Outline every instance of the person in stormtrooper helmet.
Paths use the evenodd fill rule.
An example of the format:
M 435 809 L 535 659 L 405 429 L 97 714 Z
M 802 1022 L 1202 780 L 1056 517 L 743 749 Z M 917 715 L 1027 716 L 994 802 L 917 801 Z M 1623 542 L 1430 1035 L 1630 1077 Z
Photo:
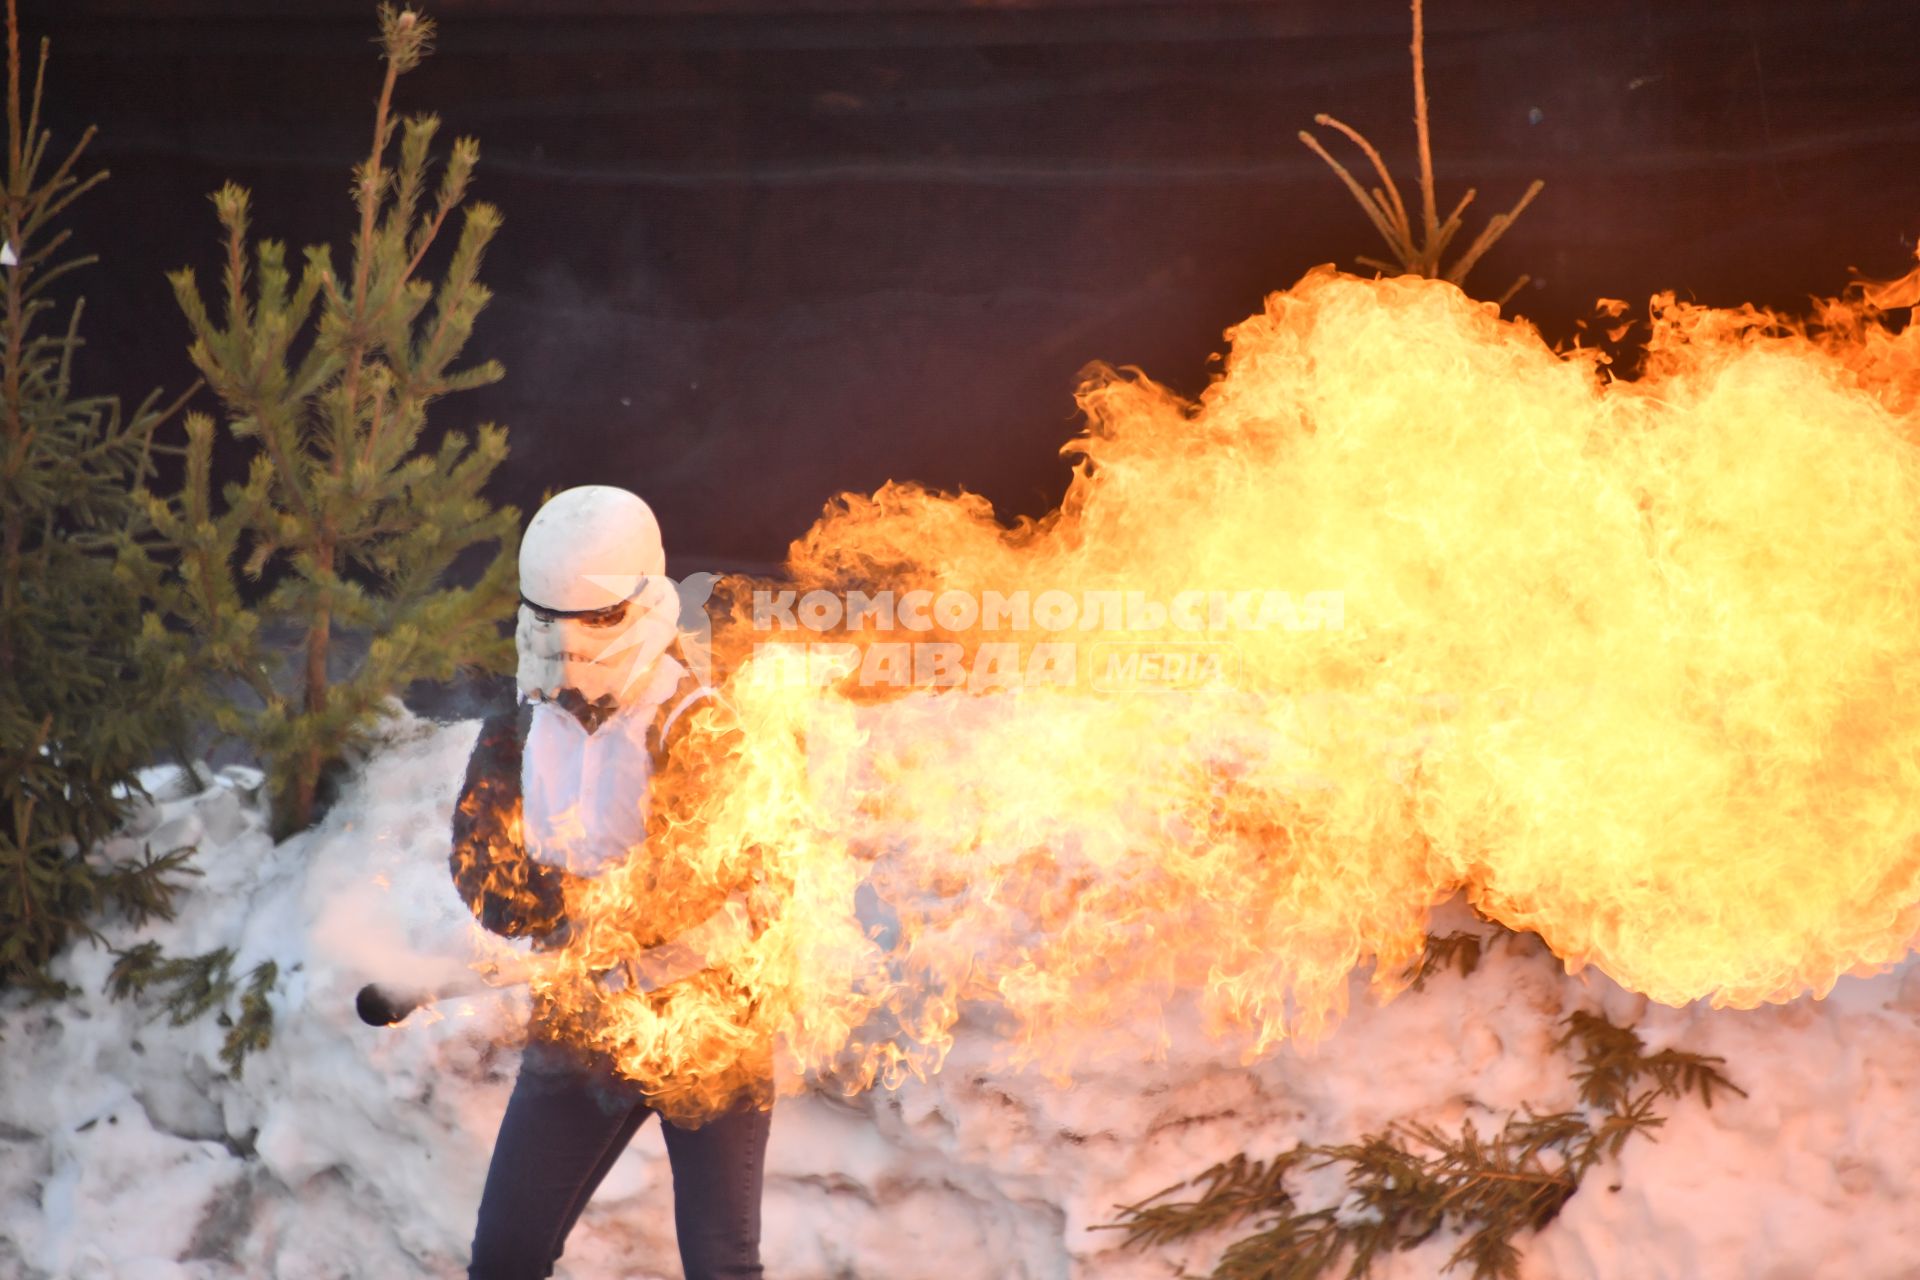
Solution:
M 564 944 L 568 882 L 602 874 L 625 858 L 645 855 L 650 780 L 666 763 L 689 712 L 718 697 L 675 656 L 680 602 L 666 565 L 659 524 L 645 501 L 623 488 L 592 484 L 566 490 L 542 505 L 525 530 L 519 556 L 517 705 L 483 724 L 454 816 L 451 864 L 455 884 L 484 927 L 509 937 L 531 937 L 538 949 Z M 655 1107 L 607 1063 L 546 1035 L 536 1021 L 494 1146 L 473 1238 L 469 1280 L 510 1280 L 549 1276 L 585 1203 Z M 661 1119 L 672 1168 L 678 1246 L 687 1280 L 759 1277 L 760 1201 L 772 1095 L 770 1063 L 764 1081 L 742 1091 L 738 1105 L 692 1129 Z M 652 973 L 651 989 L 688 974 L 648 967 L 645 952 L 620 973 Z M 705 967 L 698 954 L 673 963 Z

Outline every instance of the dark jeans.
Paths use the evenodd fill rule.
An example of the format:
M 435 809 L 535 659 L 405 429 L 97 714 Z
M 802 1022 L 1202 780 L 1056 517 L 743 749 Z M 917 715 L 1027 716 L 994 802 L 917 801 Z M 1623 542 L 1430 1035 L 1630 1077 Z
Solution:
M 652 1110 L 605 1073 L 554 1066 L 530 1050 L 506 1108 L 482 1195 L 469 1272 L 469 1280 L 537 1280 L 550 1276 L 572 1227 L 593 1193 Z M 762 1179 L 771 1113 L 746 1105 L 691 1130 L 662 1121 L 672 1171 L 676 1232 L 686 1280 L 756 1280 L 764 1275 L 759 1259 Z

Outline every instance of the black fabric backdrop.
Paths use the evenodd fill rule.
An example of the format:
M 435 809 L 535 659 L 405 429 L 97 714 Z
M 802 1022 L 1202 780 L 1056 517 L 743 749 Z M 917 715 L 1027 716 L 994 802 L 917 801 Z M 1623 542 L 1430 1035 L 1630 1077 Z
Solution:
M 1091 359 L 1138 365 L 1182 390 L 1203 386 L 1222 331 L 1313 264 L 1379 251 L 1350 197 L 1294 136 L 1325 109 L 1374 136 L 1406 180 L 1413 174 L 1406 9 L 1395 0 L 1133 3 L 851 0 L 642 3 L 469 0 L 429 6 L 443 26 L 437 54 L 401 84 L 403 108 L 434 111 L 484 147 L 476 190 L 507 217 L 483 275 L 497 294 L 468 351 L 505 362 L 505 383 L 439 405 L 436 424 L 507 423 L 515 452 L 495 494 L 531 510 L 543 490 L 593 480 L 629 484 L 657 505 L 678 564 L 775 561 L 833 493 L 899 478 L 983 492 L 1008 514 L 1045 511 L 1063 490 L 1075 375 Z M 1706 301 L 1786 304 L 1845 285 L 1849 266 L 1887 277 L 1907 270 L 1920 224 L 1920 27 L 1914 0 L 1640 0 L 1594 5 L 1497 0 L 1431 0 L 1429 62 L 1441 197 L 1477 185 L 1484 217 L 1542 176 L 1548 189 L 1470 282 L 1490 296 L 1524 269 L 1536 277 L 1518 307 L 1559 339 L 1600 295 L 1637 299 L 1667 287 Z M 83 387 L 128 395 L 189 383 L 185 330 L 162 273 L 185 263 L 215 272 L 218 234 L 205 194 L 230 177 L 254 188 L 259 232 L 347 251 L 349 166 L 365 145 L 379 74 L 372 3 L 240 0 L 26 0 L 27 35 L 54 38 L 48 117 L 63 140 L 97 122 L 93 161 L 114 176 L 74 209 L 76 241 L 103 261 L 88 271 Z

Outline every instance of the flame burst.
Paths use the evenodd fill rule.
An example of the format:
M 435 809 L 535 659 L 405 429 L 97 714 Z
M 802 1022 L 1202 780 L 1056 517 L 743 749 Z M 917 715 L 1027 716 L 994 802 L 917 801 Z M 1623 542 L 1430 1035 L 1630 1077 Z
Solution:
M 838 500 L 792 550 L 787 588 L 999 592 L 1339 591 L 1340 626 L 1210 632 L 1237 655 L 1230 680 L 1170 697 L 1072 686 L 871 688 L 850 677 L 813 688 L 775 677 L 780 642 L 828 638 L 755 629 L 744 601 L 716 636 L 730 712 L 701 713 L 645 853 L 572 904 L 591 925 L 536 981 L 536 994 L 571 1034 L 609 1053 L 680 1115 L 696 1119 L 763 1072 L 769 1047 L 851 1089 L 937 1068 L 964 1009 L 997 1017 L 1012 1058 L 1063 1071 L 1125 1028 L 1162 1035 L 1177 997 L 1248 1054 L 1329 1031 L 1359 965 L 1390 996 L 1421 945 L 1429 908 L 1458 891 L 1508 927 L 1537 931 L 1572 970 L 1588 963 L 1657 1001 L 1742 1006 L 1828 991 L 1840 974 L 1900 960 L 1920 923 L 1920 346 L 1867 301 L 1831 304 L 1813 326 L 1656 300 L 1645 375 L 1616 381 L 1596 351 L 1554 352 L 1532 327 L 1422 278 L 1366 281 L 1320 269 L 1233 330 L 1223 373 L 1192 404 L 1141 376 L 1100 371 L 1079 392 L 1087 424 L 1062 508 L 1006 528 L 983 499 L 898 485 Z M 645 995 L 595 983 L 615 955 L 669 938 L 745 881 L 758 884 L 757 934 L 703 974 Z M 974 631 L 908 636 L 981 646 L 1062 638 Z M 888 639 L 868 626 L 830 638 L 860 647 Z

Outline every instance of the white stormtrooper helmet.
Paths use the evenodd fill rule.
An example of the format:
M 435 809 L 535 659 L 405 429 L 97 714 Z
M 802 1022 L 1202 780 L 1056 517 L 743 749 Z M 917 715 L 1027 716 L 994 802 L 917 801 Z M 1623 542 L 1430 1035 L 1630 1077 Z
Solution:
M 586 702 L 625 706 L 649 691 L 649 675 L 677 636 L 679 603 L 674 585 L 665 575 L 665 559 L 658 522 L 645 502 L 630 491 L 611 486 L 591 485 L 567 489 L 544 504 L 529 523 L 519 551 L 520 606 L 517 620 L 518 686 L 522 697 L 550 700 L 566 689 L 576 690 Z

